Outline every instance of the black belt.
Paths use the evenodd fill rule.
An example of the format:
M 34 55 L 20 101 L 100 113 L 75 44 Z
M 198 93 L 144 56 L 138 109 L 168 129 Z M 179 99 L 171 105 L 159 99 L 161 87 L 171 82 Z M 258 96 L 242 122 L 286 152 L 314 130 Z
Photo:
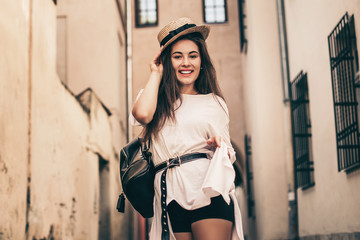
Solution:
M 155 167 L 155 172 L 161 171 L 162 170 L 166 168 L 171 168 L 176 166 L 180 166 L 183 163 L 189 162 L 199 158 L 208 158 L 206 153 L 190 153 L 188 154 L 187 154 L 173 158 L 170 159 L 160 164 Z
M 169 223 L 167 219 L 167 209 L 166 200 L 167 196 L 166 179 L 167 170 L 172 167 L 179 166 L 184 163 L 192 161 L 201 158 L 208 158 L 207 154 L 203 153 L 190 153 L 184 155 L 169 159 L 169 160 L 163 163 L 162 163 L 155 167 L 155 172 L 161 171 L 161 170 L 165 169 L 162 174 L 161 177 L 160 181 L 161 191 L 161 201 L 162 215 L 161 219 L 162 227 L 162 235 L 161 240 L 168 240 L 170 239 L 168 223 Z

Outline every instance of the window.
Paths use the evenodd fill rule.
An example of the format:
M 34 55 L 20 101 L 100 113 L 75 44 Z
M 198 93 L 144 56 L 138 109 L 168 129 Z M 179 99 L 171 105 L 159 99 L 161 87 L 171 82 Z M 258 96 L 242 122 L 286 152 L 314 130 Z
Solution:
M 245 135 L 245 151 L 246 171 L 246 184 L 247 196 L 248 214 L 248 218 L 255 218 L 255 203 L 252 190 L 253 182 L 252 164 L 251 149 L 251 138 L 247 135 Z
M 223 23 L 227 22 L 227 21 L 226 0 L 203 0 L 204 22 L 207 23 Z
M 291 97 L 292 95 L 291 107 L 293 127 L 293 138 L 294 158 L 294 162 L 296 178 L 296 188 L 302 187 L 304 189 L 308 188 L 314 185 L 314 171 L 312 158 L 311 127 L 309 104 L 308 91 L 307 74 L 301 71 L 295 79 L 291 83 Z
M 135 1 L 136 21 L 136 26 L 139 27 L 152 26 L 156 26 L 158 23 L 158 4 L 157 0 L 137 0 Z
M 328 37 L 331 73 L 334 105 L 336 135 L 338 162 L 338 171 L 344 170 L 348 172 L 360 166 L 360 157 L 359 124 L 358 106 L 359 100 L 359 84 L 355 82 L 356 76 L 359 68 L 354 21 L 354 16 L 348 17 L 348 13 L 346 13 Z
M 240 31 L 239 29 L 240 35 L 240 46 L 241 52 L 246 52 L 247 48 L 247 41 L 245 32 L 246 26 L 245 22 L 246 18 L 245 11 L 245 0 L 238 0 L 239 20 L 239 25 Z

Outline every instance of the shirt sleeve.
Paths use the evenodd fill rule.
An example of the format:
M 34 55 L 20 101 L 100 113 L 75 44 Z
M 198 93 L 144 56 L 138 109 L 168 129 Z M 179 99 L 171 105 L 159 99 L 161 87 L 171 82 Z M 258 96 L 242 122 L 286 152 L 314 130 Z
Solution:
M 229 116 L 229 112 L 227 106 L 225 102 L 222 98 L 218 97 L 218 100 L 221 106 L 223 113 L 224 118 L 220 123 L 219 129 L 220 129 L 219 133 L 222 138 L 226 144 L 230 159 L 233 164 L 236 160 L 236 154 L 234 149 L 231 143 L 231 141 L 229 129 L 229 121 L 230 123 Z
M 231 141 L 229 131 L 229 126 L 227 123 L 226 125 L 221 133 L 221 136 L 224 141 L 226 144 L 230 159 L 231 163 L 234 163 L 236 160 L 236 154 L 234 149 L 231 143 Z
M 133 115 L 131 111 L 129 117 L 129 119 L 130 125 L 135 126 L 142 126 L 141 123 L 138 122 Z M 138 100 L 142 93 L 144 89 L 141 89 L 138 94 L 136 98 L 135 102 Z

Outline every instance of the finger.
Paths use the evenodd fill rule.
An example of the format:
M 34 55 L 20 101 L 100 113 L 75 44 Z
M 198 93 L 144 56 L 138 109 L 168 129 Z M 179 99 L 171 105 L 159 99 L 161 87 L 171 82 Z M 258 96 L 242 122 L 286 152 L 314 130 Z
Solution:
M 160 65 L 160 56 L 162 52 L 163 46 L 159 49 L 159 50 L 155 56 L 153 60 L 154 63 L 158 65 L 159 63 Z
M 216 138 L 215 136 L 215 140 L 217 147 L 221 147 L 221 140 L 222 140 L 220 136 L 217 136 Z
M 221 143 L 221 137 L 217 136 L 213 137 L 211 137 L 211 138 L 207 140 L 207 144 L 213 147 L 220 147 Z
M 211 145 L 212 144 L 215 142 L 214 137 L 211 137 L 211 138 L 207 140 L 207 143 Z

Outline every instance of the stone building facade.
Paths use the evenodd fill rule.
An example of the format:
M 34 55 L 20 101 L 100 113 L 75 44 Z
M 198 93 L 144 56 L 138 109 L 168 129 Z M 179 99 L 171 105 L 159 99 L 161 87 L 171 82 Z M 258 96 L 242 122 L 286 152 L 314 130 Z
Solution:
M 120 190 L 118 148 L 127 141 L 127 121 L 125 77 L 126 77 L 125 30 L 123 19 L 124 1 L 68 1 L 36 0 L 7 1 L 0 2 L 0 43 L 2 51 L 0 59 L 0 202 L 0 239 L 130 239 L 131 222 L 130 209 L 125 216 L 116 212 L 116 201 Z
M 358 54 L 360 21 L 359 16 L 360 6 L 358 0 L 334 1 L 305 1 L 301 0 L 277 1 L 248 0 L 230 1 L 171 1 L 153 0 L 148 6 L 148 15 L 140 12 L 147 8 L 135 1 L 133 13 L 133 59 L 134 63 L 133 96 L 145 85 L 148 75 L 149 63 L 159 47 L 156 37 L 160 29 L 168 22 L 180 17 L 190 17 L 198 24 L 210 24 L 211 31 L 207 42 L 220 84 L 228 104 L 230 113 L 230 133 L 239 156 L 243 183 L 238 191 L 246 239 L 358 239 L 360 230 L 360 212 L 357 206 L 360 199 L 358 187 L 360 179 L 358 167 L 360 158 L 359 133 L 358 107 L 360 94 L 359 89 Z M 220 11 L 225 6 L 225 21 L 212 22 L 212 8 Z
M 242 59 L 244 87 L 244 110 L 246 133 L 250 141 L 251 153 L 247 157 L 252 165 L 251 174 L 253 178 L 249 181 L 252 194 L 251 199 L 254 204 L 250 209 L 249 226 L 249 239 L 256 239 L 341 239 L 360 239 L 360 210 L 358 206 L 360 199 L 359 183 L 360 177 L 358 166 L 360 160 L 359 129 L 355 122 L 355 114 L 358 103 L 359 92 L 356 83 L 359 69 L 357 52 L 360 42 L 359 34 L 360 24 L 360 4 L 357 0 L 335 1 L 304 1 L 300 0 L 280 1 L 248 1 L 243 1 L 245 34 L 248 47 L 247 51 L 242 53 Z

